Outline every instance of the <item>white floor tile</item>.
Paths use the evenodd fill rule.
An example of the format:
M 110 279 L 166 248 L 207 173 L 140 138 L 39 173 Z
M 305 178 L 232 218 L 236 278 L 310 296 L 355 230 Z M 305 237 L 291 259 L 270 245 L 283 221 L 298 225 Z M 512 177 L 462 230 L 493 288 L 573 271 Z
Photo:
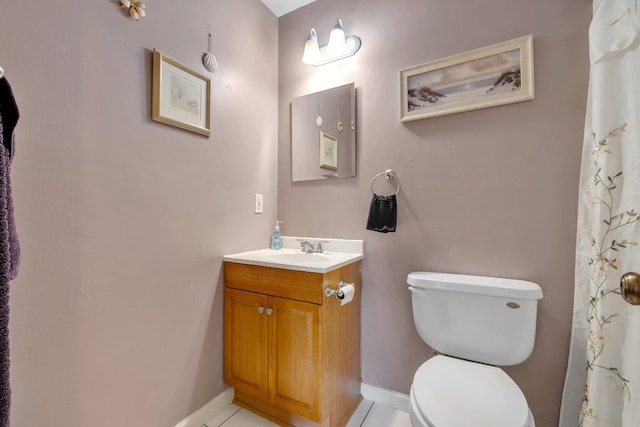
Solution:
M 231 404 L 213 418 L 206 423 L 204 427 L 219 427 L 228 419 L 241 409 L 241 407 L 235 404 Z
M 362 427 L 411 427 L 411 424 L 409 414 L 381 404 L 375 403 L 372 407 L 362 425 Z
M 358 407 L 351 417 L 346 427 L 360 427 L 365 419 L 373 404 L 373 402 L 369 400 L 363 399 L 360 403 Z
M 346 427 L 411 427 L 410 419 L 408 414 L 402 411 L 377 403 L 363 399 L 351 418 Z M 277 424 L 262 418 L 255 414 L 234 404 L 233 403 L 215 417 L 207 422 L 203 427 L 278 427 Z
M 220 425 L 223 427 L 279 427 L 278 425 L 259 416 L 245 409 L 239 409 L 232 417 L 225 421 Z

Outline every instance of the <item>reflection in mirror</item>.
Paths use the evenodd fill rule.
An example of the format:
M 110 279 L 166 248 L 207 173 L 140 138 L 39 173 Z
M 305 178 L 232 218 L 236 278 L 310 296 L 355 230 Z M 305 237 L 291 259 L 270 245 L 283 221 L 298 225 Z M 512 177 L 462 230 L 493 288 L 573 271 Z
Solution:
M 319 180 L 323 179 L 352 177 L 356 176 L 355 89 L 354 83 L 345 85 L 295 98 L 292 101 L 291 119 L 292 141 L 292 181 L 298 181 Z

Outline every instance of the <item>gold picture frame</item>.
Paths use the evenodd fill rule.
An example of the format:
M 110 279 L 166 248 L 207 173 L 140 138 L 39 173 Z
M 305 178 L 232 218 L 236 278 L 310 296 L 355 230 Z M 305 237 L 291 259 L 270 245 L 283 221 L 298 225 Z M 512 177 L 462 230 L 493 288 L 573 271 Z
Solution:
M 338 155 L 337 148 L 338 150 L 337 142 L 336 138 L 324 132 L 320 131 L 320 167 L 326 169 L 337 170 L 338 166 Z
M 192 70 L 176 60 L 154 49 L 153 54 L 152 112 L 152 120 L 206 136 L 211 136 L 210 119 L 210 102 L 211 82 L 209 78 Z
M 400 71 L 400 83 L 401 121 L 405 122 L 501 105 L 531 100 L 535 98 L 533 70 L 533 36 L 529 35 L 437 60 L 432 62 Z

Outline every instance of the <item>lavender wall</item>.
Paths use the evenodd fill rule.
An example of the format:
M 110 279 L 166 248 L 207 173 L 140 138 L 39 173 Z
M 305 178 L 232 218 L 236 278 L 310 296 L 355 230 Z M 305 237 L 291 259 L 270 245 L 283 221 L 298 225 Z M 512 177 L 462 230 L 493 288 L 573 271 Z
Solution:
M 22 114 L 17 129 L 17 151 L 12 174 L 18 228 L 23 248 L 22 272 L 11 286 L 12 426 L 173 426 L 224 389 L 222 374 L 222 254 L 266 246 L 275 219 L 277 180 L 277 18 L 258 0 L 195 0 L 187 2 L 160 0 L 148 2 L 147 16 L 137 23 L 120 11 L 118 0 L 81 2 L 66 0 L 54 2 L 0 2 L 0 61 L 13 88 Z M 151 51 L 155 48 L 212 78 L 212 138 L 208 138 L 150 121 Z M 200 60 L 207 47 L 208 24 L 213 35 L 213 49 L 221 68 L 214 74 L 207 73 Z M 253 215 L 253 193 L 264 193 L 265 215 Z
M 405 276 L 414 269 L 520 278 L 540 283 L 545 295 L 540 304 L 536 347 L 530 359 L 521 365 L 506 369 L 526 394 L 538 426 L 556 426 L 567 357 L 571 322 L 578 177 L 588 79 L 587 32 L 592 10 L 590 1 L 524 0 L 448 1 L 422 0 L 320 0 L 279 19 L 279 137 L 278 210 L 285 234 L 365 239 L 366 258 L 363 263 L 363 323 L 362 352 L 363 382 L 408 394 L 414 370 L 432 354 L 415 331 Z M 536 99 L 532 101 L 402 124 L 399 120 L 398 70 L 528 34 L 534 34 Z M 358 126 L 358 176 L 352 179 L 291 183 L 289 102 L 295 97 L 353 81 L 356 85 Z M 372 176 L 393 167 L 401 182 L 397 233 L 381 234 L 365 230 Z M 316 69 L 300 62 L 304 41 L 311 27 L 317 28 L 321 44 L 327 44 L 329 30 L 339 16 L 348 32 L 362 37 L 363 45 L 355 57 Z

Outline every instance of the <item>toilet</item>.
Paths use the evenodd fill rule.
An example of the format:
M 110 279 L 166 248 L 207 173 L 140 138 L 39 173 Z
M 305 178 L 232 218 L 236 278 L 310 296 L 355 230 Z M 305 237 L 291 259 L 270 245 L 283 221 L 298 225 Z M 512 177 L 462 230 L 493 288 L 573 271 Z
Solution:
M 499 366 L 519 365 L 529 357 L 534 347 L 537 312 L 537 301 L 542 298 L 542 290 L 536 283 L 520 280 L 428 272 L 411 272 L 407 279 L 412 296 L 413 317 L 419 335 L 437 354 L 421 365 L 415 373 L 410 392 L 409 413 L 412 427 L 535 427 L 535 423 L 524 394 L 512 379 Z

